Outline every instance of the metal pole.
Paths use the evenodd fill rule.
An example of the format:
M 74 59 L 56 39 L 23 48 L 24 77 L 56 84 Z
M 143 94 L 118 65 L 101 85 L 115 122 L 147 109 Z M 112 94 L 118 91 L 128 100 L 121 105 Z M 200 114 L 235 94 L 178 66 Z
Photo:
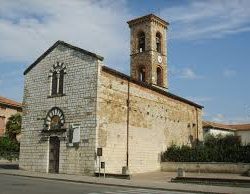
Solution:
M 100 155 L 99 157 L 99 178 L 100 176 L 101 165 L 100 160 Z

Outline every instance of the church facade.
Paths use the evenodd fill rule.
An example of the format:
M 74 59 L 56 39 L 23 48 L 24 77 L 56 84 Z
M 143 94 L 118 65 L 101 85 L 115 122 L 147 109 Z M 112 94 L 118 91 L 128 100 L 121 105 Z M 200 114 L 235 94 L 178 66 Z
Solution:
M 150 14 L 128 22 L 131 32 L 131 77 L 103 65 L 103 57 L 61 41 L 57 42 L 51 47 L 29 67 L 24 72 L 25 77 L 22 135 L 20 151 L 20 168 L 27 170 L 43 172 L 74 174 L 85 174 L 92 175 L 99 172 L 100 162 L 105 162 L 105 172 L 111 174 L 130 174 L 160 170 L 161 154 L 172 144 L 183 145 L 190 145 L 197 139 L 202 140 L 202 106 L 168 92 L 167 71 L 167 51 L 166 40 L 168 23 L 154 15 Z

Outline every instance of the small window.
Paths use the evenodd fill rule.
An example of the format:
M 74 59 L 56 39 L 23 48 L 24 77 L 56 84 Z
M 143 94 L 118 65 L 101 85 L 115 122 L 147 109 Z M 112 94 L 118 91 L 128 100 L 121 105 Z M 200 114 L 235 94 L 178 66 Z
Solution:
M 145 74 L 146 74 L 144 66 L 143 68 L 142 66 L 139 70 L 139 81 L 145 82 L 146 81 Z
M 144 52 L 145 50 L 145 33 L 144 32 L 140 32 L 138 35 L 138 48 L 139 52 Z
M 63 95 L 64 93 L 64 79 L 66 71 L 65 72 L 66 68 L 63 63 L 59 63 L 58 61 L 58 63 L 54 65 L 52 70 L 49 72 L 51 73 L 50 76 L 51 77 L 50 80 L 51 88 L 50 95 L 52 96 Z
M 51 94 L 54 95 L 58 94 L 57 93 L 58 79 L 57 72 L 53 72 L 52 79 L 52 90 Z
M 63 90 L 64 78 L 64 72 L 62 69 L 60 72 L 59 86 L 59 94 L 63 94 Z
M 156 34 L 156 48 L 157 52 L 161 53 L 161 35 L 158 31 Z
M 159 67 L 157 67 L 157 84 L 158 86 L 162 86 L 163 82 L 162 75 L 162 69 Z

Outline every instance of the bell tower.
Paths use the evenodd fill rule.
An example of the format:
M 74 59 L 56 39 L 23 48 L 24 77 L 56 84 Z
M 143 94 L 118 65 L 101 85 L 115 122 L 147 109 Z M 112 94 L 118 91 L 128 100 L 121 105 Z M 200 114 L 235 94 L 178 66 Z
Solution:
M 153 85 L 160 87 L 164 89 L 168 88 L 167 73 L 167 55 L 166 40 L 168 23 L 160 18 L 152 14 L 150 14 L 127 22 L 130 28 L 131 33 L 130 47 L 131 51 L 130 55 L 131 59 L 130 69 L 132 78 Z

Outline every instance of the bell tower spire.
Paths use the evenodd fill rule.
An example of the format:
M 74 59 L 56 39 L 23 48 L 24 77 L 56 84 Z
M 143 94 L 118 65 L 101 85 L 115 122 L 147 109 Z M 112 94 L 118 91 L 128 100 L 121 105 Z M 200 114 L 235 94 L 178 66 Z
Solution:
M 168 23 L 160 18 L 152 14 L 150 14 L 127 22 L 130 28 L 131 32 L 130 48 L 131 50 L 131 62 L 130 66 L 131 76 L 134 79 L 145 82 L 149 84 L 158 86 L 164 88 L 168 88 L 167 73 L 167 49 L 166 45 L 167 29 Z

